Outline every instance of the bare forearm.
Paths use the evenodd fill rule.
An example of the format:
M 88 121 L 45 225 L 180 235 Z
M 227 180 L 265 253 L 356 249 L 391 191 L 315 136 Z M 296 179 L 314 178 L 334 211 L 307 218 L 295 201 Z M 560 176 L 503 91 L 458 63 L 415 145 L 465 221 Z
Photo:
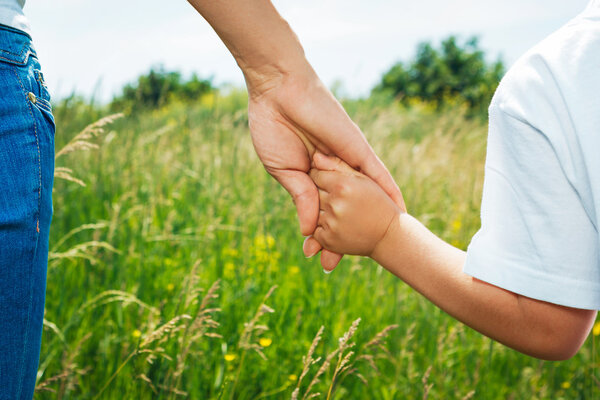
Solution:
M 470 277 L 462 272 L 466 254 L 439 239 L 409 214 L 401 214 L 396 222 L 391 225 L 390 230 L 383 241 L 377 247 L 372 256 L 380 264 L 400 278 L 449 314 L 478 331 L 508 346 L 527 354 L 544 359 L 561 359 L 568 358 L 575 353 L 585 339 L 595 316 L 595 311 L 572 309 L 524 297 Z
M 296 73 L 300 70 L 312 71 L 306 61 L 302 47 L 296 36 L 288 24 L 278 13 L 269 0 L 188 0 L 191 5 L 209 22 L 228 48 L 245 75 L 247 83 L 252 87 L 258 87 L 274 76 L 291 71 Z

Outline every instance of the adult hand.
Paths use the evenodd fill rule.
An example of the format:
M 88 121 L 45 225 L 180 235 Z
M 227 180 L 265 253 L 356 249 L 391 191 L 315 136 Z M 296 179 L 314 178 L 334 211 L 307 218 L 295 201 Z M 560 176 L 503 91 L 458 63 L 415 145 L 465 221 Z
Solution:
M 249 121 L 252 138 L 256 151 L 268 172 L 290 193 L 297 208 L 301 231 L 304 236 L 311 235 L 316 229 L 319 211 L 319 198 L 316 186 L 308 175 L 313 154 L 317 150 L 325 154 L 335 155 L 357 170 L 372 178 L 392 199 L 402 210 L 406 211 L 402 195 L 387 169 L 375 154 L 359 128 L 349 117 L 341 105 L 318 78 L 308 63 L 305 70 L 291 74 L 283 74 L 263 81 L 255 87 L 249 84 Z M 323 249 L 321 253 L 321 263 L 323 268 L 330 271 L 335 268 L 342 256 Z M 314 238 L 310 237 L 304 241 L 303 250 L 307 257 L 315 255 L 323 248 Z
M 316 187 L 307 174 L 310 168 L 312 156 L 316 148 L 326 154 L 336 155 L 377 182 L 401 208 L 405 208 L 401 193 L 387 170 L 371 149 L 360 130 L 350 119 L 342 107 L 318 78 L 305 57 L 301 44 L 289 25 L 279 14 L 269 0 L 238 1 L 234 0 L 207 1 L 197 0 L 188 0 L 193 7 L 210 23 L 236 60 L 245 76 L 249 94 L 249 114 L 250 128 L 255 148 L 267 171 L 284 186 L 292 196 L 296 205 L 303 235 L 311 235 L 316 228 L 319 209 L 319 199 Z M 342 256 L 323 250 L 321 257 L 322 264 L 326 269 L 333 270 Z M 306 255 L 311 256 L 317 253 L 322 247 L 313 239 L 307 239 L 303 247 Z

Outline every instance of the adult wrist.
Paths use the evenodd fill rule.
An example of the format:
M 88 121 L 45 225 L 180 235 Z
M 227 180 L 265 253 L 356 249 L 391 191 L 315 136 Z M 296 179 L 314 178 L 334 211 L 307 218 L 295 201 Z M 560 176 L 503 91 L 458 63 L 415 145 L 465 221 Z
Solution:
M 312 81 L 318 78 L 316 74 L 304 56 L 303 52 L 298 52 L 294 54 L 289 54 L 289 52 L 282 52 L 269 58 L 263 56 L 261 61 L 255 58 L 250 62 L 242 58 L 235 58 L 243 73 L 250 97 L 259 96 L 273 88 L 278 86 L 288 79 Z

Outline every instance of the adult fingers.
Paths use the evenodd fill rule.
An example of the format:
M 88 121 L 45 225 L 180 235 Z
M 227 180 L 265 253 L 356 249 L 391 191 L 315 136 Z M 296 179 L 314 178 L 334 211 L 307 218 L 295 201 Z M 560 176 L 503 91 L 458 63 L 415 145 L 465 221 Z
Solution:
M 401 192 L 399 188 L 388 170 L 383 163 L 373 151 L 370 156 L 366 158 L 365 162 L 361 165 L 361 169 L 364 174 L 368 176 L 380 186 L 400 208 L 402 211 L 406 212 L 406 206 Z
M 312 180 L 305 172 L 293 170 L 276 170 L 268 172 L 290 193 L 296 206 L 301 230 L 303 236 L 307 236 L 313 233 L 317 225 L 319 210 L 319 198 L 317 188 Z

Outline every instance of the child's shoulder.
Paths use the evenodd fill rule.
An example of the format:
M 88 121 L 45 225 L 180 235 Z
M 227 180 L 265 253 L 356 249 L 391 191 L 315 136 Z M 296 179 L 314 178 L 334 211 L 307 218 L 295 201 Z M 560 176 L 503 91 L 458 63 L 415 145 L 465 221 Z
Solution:
M 535 117 L 535 111 L 546 108 L 555 109 L 580 107 L 582 103 L 599 105 L 600 77 L 598 70 L 600 63 L 600 7 L 588 9 L 537 44 L 520 57 L 508 71 L 500 83 L 490 107 L 491 111 L 499 109 L 508 114 L 517 117 L 524 112 L 528 113 L 527 118 Z

